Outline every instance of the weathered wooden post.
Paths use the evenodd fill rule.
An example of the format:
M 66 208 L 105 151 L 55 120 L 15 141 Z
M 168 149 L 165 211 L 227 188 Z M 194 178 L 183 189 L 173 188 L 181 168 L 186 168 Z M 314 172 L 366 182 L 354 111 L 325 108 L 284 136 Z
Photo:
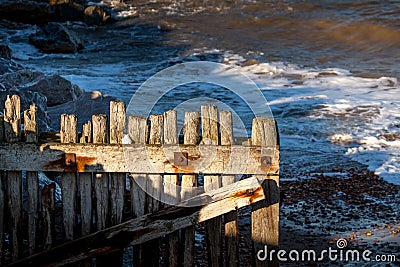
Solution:
M 42 224 L 43 242 L 43 249 L 46 250 L 50 249 L 52 247 L 55 236 L 55 196 L 56 184 L 52 183 L 47 185 L 42 189 L 41 202 L 41 220 Z
M 259 250 L 264 250 L 264 246 L 267 245 L 269 251 L 273 249 L 278 252 L 279 246 L 279 175 L 272 175 L 267 177 L 259 176 L 259 180 L 263 182 L 264 191 L 266 195 L 266 199 L 252 205 L 252 239 L 254 246 L 254 251 L 256 256 Z M 252 126 L 252 145 L 256 146 L 260 146 L 263 148 L 278 149 L 279 140 L 276 122 L 273 118 L 254 118 Z M 279 264 L 276 257 L 266 262 L 261 261 L 255 256 L 255 266 L 278 266 Z
M 238 219 L 238 215 L 237 211 L 232 211 L 224 215 L 225 231 L 225 266 L 236 267 L 239 263 L 238 255 L 239 251 L 239 238 Z M 232 115 L 231 111 L 224 110 L 226 111 L 220 111 L 220 122 L 221 144 L 225 146 L 230 146 L 234 144 L 233 137 L 233 128 Z M 234 183 L 235 181 L 235 175 L 222 175 L 222 186 L 224 187 Z
M 73 155 L 65 154 L 64 161 L 64 165 L 67 167 L 73 167 L 69 171 L 62 174 L 60 187 L 62 191 L 63 215 L 63 223 L 65 238 L 67 240 L 73 240 L 75 235 L 74 230 L 76 222 L 76 204 L 77 190 L 76 171 L 74 167 L 76 159 L 74 153 Z M 60 129 L 61 143 L 76 143 L 78 140 L 78 129 L 77 116 L 73 114 L 61 114 L 61 124 Z
M 164 144 L 178 144 L 177 112 L 174 110 L 170 110 L 164 113 Z M 163 195 L 163 199 L 164 203 L 175 204 L 179 202 L 179 197 L 177 188 L 178 184 L 178 174 L 165 174 L 163 186 L 164 190 Z M 173 267 L 177 267 L 179 263 L 179 231 L 176 231 L 167 236 L 167 256 L 168 266 Z
M 39 189 L 38 172 L 26 171 L 26 180 L 28 196 L 28 246 L 30 255 L 34 254 L 36 247 L 37 232 L 38 228 L 39 204 Z M 24 111 L 24 129 L 26 141 L 28 143 L 38 143 L 38 134 L 36 116 L 37 111 L 37 107 L 33 104 L 29 109 Z
M 9 171 L 6 173 L 7 185 L 7 199 L 9 214 L 11 258 L 14 261 L 18 259 L 22 252 L 22 204 L 22 171 Z M 10 97 L 8 95 L 5 103 L 4 118 L 5 142 L 14 143 L 20 141 L 21 129 L 20 104 L 20 96 L 14 95 Z
M 183 129 L 184 137 L 184 144 L 189 145 L 198 145 L 200 140 L 200 112 L 185 112 L 184 125 Z M 183 246 L 184 247 L 183 252 L 184 252 L 183 259 L 183 266 L 194 266 L 194 247 L 195 227 L 191 226 L 184 229 L 183 232 L 184 239 Z M 182 174 L 181 193 L 181 200 L 184 200 L 193 197 L 192 188 L 197 187 L 198 181 L 197 182 L 198 176 L 194 174 Z
M 139 217 L 145 214 L 146 196 L 145 189 L 145 179 L 147 179 L 146 175 L 140 174 L 130 174 L 130 188 L 131 210 L 133 218 Z M 147 119 L 143 117 L 137 116 L 128 116 L 128 134 L 130 138 L 134 144 L 141 144 L 145 145 L 147 140 Z M 133 256 L 134 260 L 137 265 L 143 265 L 142 256 L 142 245 L 138 245 L 134 247 Z M 137 182 L 139 181 L 143 182 L 139 185 Z M 130 161 L 128 164 L 132 164 Z
M 221 249 L 222 251 L 221 232 L 221 226 L 222 224 L 221 217 L 216 217 L 205 222 L 206 228 L 206 237 L 208 258 L 208 262 L 210 266 L 220 266 L 222 259 Z M 218 128 L 218 110 L 217 106 L 213 105 L 202 105 L 201 108 L 202 136 L 202 143 L 206 145 L 219 145 Z M 204 175 L 204 188 L 205 192 L 209 191 L 214 190 L 220 187 L 220 175 Z

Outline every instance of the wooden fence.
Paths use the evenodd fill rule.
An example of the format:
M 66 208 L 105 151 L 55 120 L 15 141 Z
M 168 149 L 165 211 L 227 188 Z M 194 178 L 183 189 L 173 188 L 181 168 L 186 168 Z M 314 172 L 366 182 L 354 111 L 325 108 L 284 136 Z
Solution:
M 254 118 L 251 139 L 238 145 L 232 133 L 232 116 L 229 110 L 218 112 L 217 107 L 212 105 L 201 106 L 201 112 L 186 112 L 182 140 L 178 132 L 176 111 L 169 111 L 159 115 L 151 115 L 149 119 L 136 116 L 126 116 L 124 102 L 110 102 L 110 114 L 93 115 L 92 120 L 83 124 L 82 129 L 78 134 L 78 117 L 72 114 L 62 114 L 60 133 L 54 134 L 37 132 L 35 105 L 23 112 L 23 132 L 21 126 L 20 98 L 15 95 L 7 98 L 4 113 L 0 120 L 0 265 L 23 266 L 63 265 L 80 262 L 81 266 L 122 266 L 124 247 L 133 246 L 133 266 L 195 266 L 195 224 L 204 223 L 208 266 L 240 266 L 238 248 L 239 244 L 238 209 L 251 205 L 251 240 L 253 245 L 253 264 L 258 266 L 277 265 L 276 259 L 269 262 L 258 261 L 254 256 L 255 252 L 267 245 L 269 249 L 277 249 L 279 237 L 279 145 L 275 120 L 268 118 Z M 55 181 L 40 188 L 38 178 L 41 171 L 58 181 L 61 191 L 61 200 L 57 202 Z M 165 247 L 160 251 L 160 238 L 164 239 Z M 235 179 L 237 174 L 246 175 L 241 179 Z

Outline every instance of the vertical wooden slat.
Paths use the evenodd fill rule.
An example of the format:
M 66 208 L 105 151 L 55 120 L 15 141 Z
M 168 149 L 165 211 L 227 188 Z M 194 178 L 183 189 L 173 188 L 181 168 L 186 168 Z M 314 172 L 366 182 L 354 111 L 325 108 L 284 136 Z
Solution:
M 4 141 L 4 116 L 2 115 L 0 115 L 0 142 Z
M 80 140 L 80 143 L 92 143 L 92 124 L 90 120 L 82 125 L 82 132 Z
M 225 243 L 225 266 L 235 267 L 239 265 L 238 260 L 239 235 L 238 222 L 238 215 L 237 211 L 233 211 L 224 215 Z M 232 115 L 231 111 L 225 111 L 220 111 L 220 123 L 221 141 L 221 145 L 228 146 L 233 145 L 233 132 Z M 235 175 L 222 175 L 222 186 L 226 186 L 235 182 Z
M 7 98 L 5 102 L 4 117 L 4 131 L 5 137 L 4 137 L 6 141 L 11 143 L 14 142 L 18 142 L 20 138 L 21 128 L 20 102 L 20 98 L 18 95 L 8 96 L 7 94 Z
M 5 216 L 4 218 L 5 212 L 5 196 L 4 192 L 3 181 L 4 177 L 3 176 L 4 172 L 2 171 L 0 171 L 0 215 L 0 266 L 4 265 L 3 264 L 4 256 L 3 250 L 4 251 L 3 245 L 4 239 L 3 241 L 4 235 L 4 230 Z
M 33 104 L 32 106 L 31 104 L 29 109 L 24 111 L 24 127 L 26 142 L 29 143 L 36 143 L 38 140 L 37 124 L 36 119 L 37 107 Z
M 55 195 L 56 185 L 57 184 L 54 183 L 44 186 L 41 197 L 41 207 L 42 213 L 41 218 L 41 223 L 43 235 L 43 249 L 46 250 L 50 249 L 52 247 L 54 238 L 55 230 Z
M 170 110 L 164 113 L 164 144 L 178 144 L 177 112 L 174 110 Z M 163 186 L 164 190 L 163 195 L 163 202 L 172 205 L 179 202 L 179 197 L 177 188 L 178 182 L 178 175 L 174 174 L 165 174 Z M 179 231 L 176 231 L 167 236 L 167 256 L 168 266 L 173 267 L 178 266 L 179 262 Z
M 62 192 L 63 219 L 64 234 L 66 240 L 74 240 L 74 230 L 76 222 L 76 202 L 77 188 L 76 173 L 70 172 L 72 173 L 63 173 L 61 176 L 61 182 L 60 184 Z M 62 114 L 61 117 L 60 136 L 61 134 L 61 143 L 76 143 L 78 140 L 78 130 L 77 116 L 73 114 Z
M 31 172 L 27 171 L 26 175 L 28 199 L 28 205 L 27 209 L 28 213 L 28 244 L 29 254 L 32 255 L 36 249 L 36 245 L 39 209 L 39 189 L 38 172 Z M 36 116 L 37 111 L 37 107 L 33 104 L 29 109 L 24 111 L 24 131 L 27 144 L 28 143 L 38 143 L 38 134 Z
M 185 112 L 184 125 L 183 129 L 184 137 L 184 144 L 198 145 L 200 140 L 200 112 Z M 192 226 L 182 230 L 184 238 L 183 243 L 183 266 L 194 266 L 194 254 L 195 232 L 195 228 L 196 227 Z M 192 188 L 197 186 L 197 175 L 182 174 L 181 195 L 181 200 L 187 199 L 193 196 L 192 193 Z
M 108 139 L 107 122 L 107 115 L 103 114 L 92 115 L 93 138 L 93 143 L 95 143 L 95 144 L 99 143 L 103 144 L 108 143 Z
M 113 144 L 121 144 L 123 138 L 126 125 L 125 122 L 125 114 L 126 116 L 125 107 L 125 102 L 110 101 L 110 143 Z
M 162 188 L 162 175 L 147 175 L 147 185 L 146 189 L 147 195 L 146 208 L 146 212 L 149 213 L 157 211 L 160 209 L 160 203 Z M 142 257 L 144 266 L 159 266 L 159 238 L 145 243 L 142 246 Z M 162 144 L 163 134 L 163 114 L 154 114 L 150 116 L 150 121 L 149 144 Z
M 133 217 L 139 217 L 145 214 L 145 206 L 146 196 L 145 189 L 147 177 L 144 175 L 134 174 L 130 174 L 130 188 L 131 210 Z M 145 144 L 147 140 L 147 119 L 143 117 L 135 116 L 129 116 L 128 121 L 128 134 L 130 138 L 134 144 Z M 133 253 L 133 259 L 136 265 L 140 266 L 143 265 L 142 258 L 141 259 L 142 251 L 142 245 L 134 246 Z
M 81 235 L 83 236 L 87 235 L 91 233 L 92 217 L 92 173 L 83 172 L 85 173 L 79 173 L 80 202 L 81 218 Z M 93 141 L 92 136 L 92 123 L 89 121 L 82 125 L 82 135 L 80 139 L 80 143 L 90 143 Z
M 28 202 L 28 240 L 29 254 L 31 255 L 35 253 L 36 248 L 37 230 L 38 225 L 39 205 L 39 189 L 38 172 L 27 172 L 26 175 L 27 182 Z
M 222 222 L 221 217 L 216 217 L 205 222 L 206 228 L 206 240 L 207 246 L 208 260 L 209 266 L 221 266 L 222 256 L 221 251 L 222 247 L 221 236 L 221 232 Z M 202 143 L 208 145 L 218 145 L 219 141 L 218 134 L 218 110 L 217 106 L 213 105 L 202 105 L 201 108 L 202 136 Z M 217 189 L 220 187 L 219 175 L 204 175 L 204 188 L 205 192 Z
M 7 201 L 10 218 L 9 217 L 11 252 L 11 260 L 17 260 L 22 252 L 22 212 L 22 171 L 10 171 L 6 173 L 7 183 Z M 5 102 L 4 117 L 5 141 L 11 143 L 19 141 L 21 132 L 20 97 L 16 95 L 8 96 Z
M 278 251 L 279 247 L 279 176 L 272 176 L 272 180 L 269 180 L 270 186 L 265 185 L 269 178 L 267 177 L 260 176 L 259 179 L 264 181 L 263 185 L 266 196 L 265 200 L 256 203 L 252 205 L 252 212 L 251 216 L 252 222 L 252 233 L 251 233 L 255 255 L 259 250 L 263 250 L 265 245 L 267 245 L 269 251 L 273 250 Z M 278 144 L 278 134 L 275 120 L 271 118 L 254 118 L 252 126 L 252 145 L 266 147 L 276 147 Z M 279 262 L 275 256 L 270 262 L 259 261 L 255 256 L 255 266 L 279 266 Z M 271 187 L 271 182 L 275 184 Z
M 64 143 L 74 143 L 78 142 L 78 126 L 77 121 L 78 119 L 76 115 L 72 114 L 62 114 L 61 117 L 61 123 L 60 130 L 61 142 Z

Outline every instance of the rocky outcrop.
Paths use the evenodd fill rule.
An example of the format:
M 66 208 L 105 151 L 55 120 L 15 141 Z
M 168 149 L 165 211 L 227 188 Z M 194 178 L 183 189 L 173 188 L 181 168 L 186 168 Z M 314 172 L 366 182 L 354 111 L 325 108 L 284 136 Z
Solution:
M 111 16 L 107 10 L 100 6 L 88 6 L 84 11 L 84 20 L 87 25 L 102 25 L 110 21 Z
M 50 22 L 41 28 L 37 33 L 30 36 L 29 39 L 32 44 L 39 49 L 45 53 L 75 53 L 82 49 L 83 47 L 82 41 L 78 38 L 76 34 L 69 30 L 64 26 L 60 23 Z
M 19 64 L 14 62 L 15 61 L 5 59 L 0 57 L 0 75 L 7 74 L 5 73 L 10 73 L 24 69 L 24 67 Z M 0 83 L 0 90 L 2 88 Z
M 23 92 L 36 92 L 46 97 L 47 101 L 47 106 L 53 106 L 65 103 L 65 102 L 77 100 L 84 92 L 81 88 L 62 77 L 58 75 L 46 75 L 41 72 L 29 70 L 21 70 L 16 72 L 5 74 L 0 77 L 0 88 Z
M 12 57 L 12 50 L 8 45 L 1 43 L 0 44 L 0 58 L 7 59 L 5 60 L 10 60 Z
M 16 21 L 25 23 L 29 23 L 38 24 L 45 23 L 51 19 L 54 15 L 55 9 L 49 4 L 44 2 L 28 1 L 24 1 L 0 1 L 0 19 L 6 19 L 12 21 Z
M 62 0 L 51 0 L 50 3 L 55 9 L 55 15 L 54 17 L 56 21 L 82 21 L 84 16 L 84 7 L 82 1 Z

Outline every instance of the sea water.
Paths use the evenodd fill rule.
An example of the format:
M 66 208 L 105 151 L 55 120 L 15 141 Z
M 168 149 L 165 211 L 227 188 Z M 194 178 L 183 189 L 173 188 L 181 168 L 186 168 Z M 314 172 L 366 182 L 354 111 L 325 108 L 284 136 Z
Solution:
M 135 1 L 119 3 L 113 2 L 115 6 L 113 16 L 120 21 L 111 25 L 100 27 L 88 27 L 81 23 L 70 23 L 69 27 L 77 32 L 85 42 L 85 49 L 77 55 L 44 55 L 28 44 L 26 36 L 31 29 L 7 33 L 16 59 L 24 64 L 48 73 L 60 74 L 88 91 L 95 90 L 114 96 L 128 104 L 135 91 L 150 77 L 163 69 L 183 62 L 200 61 L 220 62 L 238 70 L 253 80 L 262 92 L 278 123 L 281 141 L 282 178 L 306 177 L 313 173 L 338 171 L 350 168 L 358 162 L 392 183 L 400 184 L 400 71 L 400 17 L 400 4 L 395 1 L 290 1 L 275 3 L 260 1 Z M 195 83 L 179 87 L 165 95 L 153 109 L 154 113 L 164 112 L 192 98 L 203 97 L 218 99 L 244 116 L 249 115 L 244 121 L 249 136 L 252 118 L 244 102 L 230 91 L 214 85 Z

